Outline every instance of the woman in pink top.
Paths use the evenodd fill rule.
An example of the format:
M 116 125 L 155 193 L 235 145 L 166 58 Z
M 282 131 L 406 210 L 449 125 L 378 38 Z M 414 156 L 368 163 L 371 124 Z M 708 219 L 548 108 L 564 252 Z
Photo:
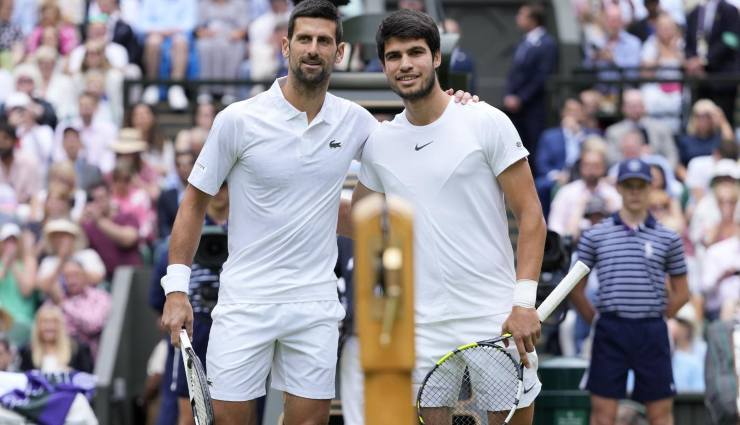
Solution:
M 42 43 L 45 31 L 51 29 L 55 30 L 58 42 L 57 48 L 62 55 L 68 55 L 79 43 L 79 38 L 76 28 L 63 20 L 60 9 L 56 1 L 53 0 L 42 3 L 39 9 L 40 15 L 40 20 L 38 25 L 34 29 L 27 39 L 27 50 L 29 54 L 34 52 Z

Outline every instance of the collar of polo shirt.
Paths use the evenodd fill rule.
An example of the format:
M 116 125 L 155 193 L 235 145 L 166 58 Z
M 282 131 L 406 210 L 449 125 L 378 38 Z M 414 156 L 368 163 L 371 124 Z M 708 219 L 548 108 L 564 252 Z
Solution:
M 656 227 L 657 222 L 655 218 L 648 212 L 647 216 L 644 222 L 638 227 L 642 227 L 644 226 L 651 229 Z M 612 216 L 615 224 L 621 225 L 625 225 L 618 212 L 614 212 Z
M 299 110 L 292 105 L 285 97 L 281 88 L 281 83 L 287 79 L 287 77 L 282 77 L 275 80 L 268 91 L 269 95 L 274 101 L 275 106 L 285 119 L 285 121 L 290 121 L 306 113 Z M 315 118 L 312 120 L 311 125 L 322 123 L 333 124 L 332 104 L 329 96 L 326 96 L 321 109 Z

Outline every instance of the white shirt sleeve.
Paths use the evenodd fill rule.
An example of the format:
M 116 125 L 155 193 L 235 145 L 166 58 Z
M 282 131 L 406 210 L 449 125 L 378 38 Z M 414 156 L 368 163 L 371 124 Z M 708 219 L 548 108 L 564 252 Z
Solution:
M 362 152 L 361 162 L 361 166 L 358 178 L 363 185 L 372 190 L 377 192 L 384 193 L 383 187 L 372 159 L 372 140 L 368 139 Z
M 370 112 L 363 108 L 358 106 L 361 111 L 358 117 L 357 122 L 354 128 L 358 131 L 357 135 L 365 135 L 365 139 L 358 149 L 354 157 L 355 160 L 360 161 L 362 156 L 364 146 L 369 136 L 379 125 L 377 120 Z
M 529 153 L 523 145 L 521 138 L 510 119 L 501 111 L 488 105 L 480 105 L 486 108 L 487 118 L 484 124 L 484 134 L 482 138 L 483 149 L 490 167 L 496 176 L 499 175 L 510 166 L 521 159 L 527 157 Z
M 234 108 L 228 108 L 217 115 L 209 134 L 187 181 L 200 190 L 213 196 L 217 193 L 233 166 L 239 159 L 242 151 L 243 141 L 246 135 L 242 128 L 241 120 L 236 117 Z

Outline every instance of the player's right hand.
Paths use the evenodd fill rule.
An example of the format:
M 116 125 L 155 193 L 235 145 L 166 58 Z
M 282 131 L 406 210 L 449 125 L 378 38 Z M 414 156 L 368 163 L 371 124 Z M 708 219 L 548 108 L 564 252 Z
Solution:
M 193 316 L 193 311 L 186 292 L 172 292 L 167 295 L 162 316 L 162 326 L 169 331 L 171 338 L 171 342 L 174 346 L 179 348 L 180 341 L 179 336 L 180 330 L 185 328 L 190 338 L 192 338 Z

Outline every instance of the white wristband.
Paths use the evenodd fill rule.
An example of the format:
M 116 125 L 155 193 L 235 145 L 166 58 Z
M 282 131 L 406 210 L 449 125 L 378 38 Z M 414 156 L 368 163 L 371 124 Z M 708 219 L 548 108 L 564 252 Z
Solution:
M 189 289 L 189 285 L 191 272 L 191 268 L 182 264 L 174 264 L 168 266 L 166 275 L 162 277 L 160 282 L 166 296 L 167 295 L 172 292 L 183 292 L 188 295 Z
M 530 279 L 521 279 L 516 281 L 513 297 L 513 305 L 528 308 L 534 308 L 536 303 L 538 282 Z

